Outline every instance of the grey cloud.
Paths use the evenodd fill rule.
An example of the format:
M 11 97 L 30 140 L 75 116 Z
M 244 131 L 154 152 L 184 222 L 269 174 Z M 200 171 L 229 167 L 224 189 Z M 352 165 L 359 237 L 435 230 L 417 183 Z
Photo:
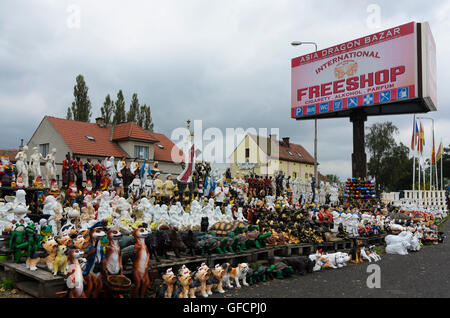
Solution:
M 1 2 L 0 7 L 0 115 L 0 147 L 17 147 L 20 138 L 28 140 L 44 115 L 63 117 L 72 101 L 76 74 L 84 74 L 93 106 L 93 117 L 100 115 L 100 107 L 108 93 L 114 100 L 119 89 L 123 90 L 128 105 L 133 93 L 137 93 L 141 102 L 151 105 L 156 130 L 169 135 L 174 128 L 185 125 L 187 119 L 203 119 L 203 128 L 218 127 L 224 131 L 228 127 L 280 127 L 280 137 L 289 136 L 293 142 L 302 143 L 312 154 L 313 146 L 313 122 L 300 122 L 290 119 L 290 58 L 311 52 L 313 47 L 292 48 L 289 43 L 294 40 L 316 41 L 323 48 L 375 32 L 366 26 L 367 7 L 372 1 L 221 1 L 193 1 L 127 1 L 78 1 L 81 9 L 81 29 L 69 29 L 66 24 L 68 15 L 67 8 L 73 1 L 27 1 Z M 441 13 L 450 11 L 446 1 L 404 1 L 378 1 L 381 7 L 382 29 L 412 21 L 430 21 L 438 46 L 439 113 L 428 114 L 438 120 L 449 119 L 449 111 L 445 106 L 450 99 L 450 94 L 443 84 L 449 82 L 450 69 L 446 61 L 450 46 L 447 42 L 449 18 Z M 322 171 L 347 176 L 351 170 L 352 131 L 349 119 L 319 120 L 319 159 Z M 407 145 L 410 134 L 412 116 L 402 116 L 370 118 L 366 125 L 381 121 L 391 120 L 401 129 L 400 138 Z M 449 125 L 439 125 L 439 134 L 443 136 L 450 133 Z M 344 162 L 346 166 L 342 172 L 336 171 Z

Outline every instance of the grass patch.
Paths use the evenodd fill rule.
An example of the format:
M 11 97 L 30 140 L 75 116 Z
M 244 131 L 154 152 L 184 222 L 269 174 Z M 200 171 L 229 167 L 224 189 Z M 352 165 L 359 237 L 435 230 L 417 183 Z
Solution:
M 386 247 L 378 247 L 380 248 L 375 248 L 375 252 L 379 255 L 381 254 L 385 254 L 386 253 L 385 248 Z
M 450 219 L 450 215 L 449 215 L 443 219 L 435 224 L 437 225 L 437 226 L 440 231 L 449 219 Z
M 16 284 L 14 280 L 9 278 L 4 278 L 0 284 L 0 288 L 2 288 L 6 290 L 10 290 L 14 288 Z

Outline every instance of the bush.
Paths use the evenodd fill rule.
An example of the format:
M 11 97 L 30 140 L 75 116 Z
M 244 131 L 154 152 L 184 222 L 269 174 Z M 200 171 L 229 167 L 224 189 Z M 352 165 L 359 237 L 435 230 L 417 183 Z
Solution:
M 9 290 L 14 288 L 16 284 L 15 283 L 13 279 L 8 278 L 4 278 L 1 283 L 0 286 L 2 288 L 6 290 Z

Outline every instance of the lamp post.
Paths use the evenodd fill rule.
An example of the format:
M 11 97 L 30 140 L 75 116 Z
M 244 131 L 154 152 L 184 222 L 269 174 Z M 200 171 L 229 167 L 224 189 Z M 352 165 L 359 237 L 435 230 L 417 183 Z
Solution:
M 317 188 L 318 188 L 319 181 L 318 178 L 317 159 L 317 119 L 315 119 L 315 129 L 314 148 L 314 175 L 315 183 L 314 187 Z M 315 52 L 317 52 L 317 44 L 314 42 L 309 42 L 295 41 L 290 43 L 293 46 L 299 46 L 305 44 L 311 44 L 315 46 Z

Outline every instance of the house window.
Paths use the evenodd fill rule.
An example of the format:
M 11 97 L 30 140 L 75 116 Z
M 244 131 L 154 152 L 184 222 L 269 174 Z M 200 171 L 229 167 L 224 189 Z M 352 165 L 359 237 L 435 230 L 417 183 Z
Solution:
M 250 154 L 250 150 L 251 149 L 247 148 L 245 150 L 245 157 L 248 158 L 249 158 Z
M 49 152 L 49 143 L 45 143 L 47 144 L 40 144 L 39 146 L 39 150 L 41 154 L 45 157 Z
M 135 154 L 134 157 L 140 159 L 144 159 L 148 160 L 149 158 L 149 151 L 148 147 L 142 146 L 134 146 L 134 150 Z

